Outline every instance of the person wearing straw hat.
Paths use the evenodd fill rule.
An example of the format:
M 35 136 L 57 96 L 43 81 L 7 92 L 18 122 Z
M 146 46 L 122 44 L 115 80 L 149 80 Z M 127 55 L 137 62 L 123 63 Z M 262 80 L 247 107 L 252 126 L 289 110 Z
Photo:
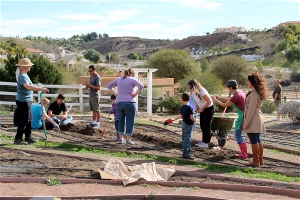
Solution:
M 15 136 L 14 144 L 20 145 L 37 142 L 36 141 L 31 135 L 31 128 L 32 114 L 31 107 L 32 109 L 33 95 L 33 91 L 37 91 L 48 92 L 50 91 L 46 88 L 43 88 L 34 86 L 31 80 L 27 74 L 30 70 L 30 69 L 34 64 L 27 58 L 23 58 L 19 60 L 18 64 L 16 64 L 17 68 L 16 72 L 17 88 L 16 103 L 18 108 L 20 112 L 20 121 L 18 125 L 17 132 Z M 23 133 L 25 133 L 25 141 L 23 141 Z
M 234 95 L 230 98 L 221 97 L 216 95 L 212 95 L 212 98 L 214 102 L 221 106 L 226 108 L 232 105 L 233 105 L 236 110 L 237 110 L 238 116 L 237 120 L 235 122 L 235 137 L 240 149 L 241 153 L 235 155 L 239 158 L 244 159 L 248 158 L 247 148 L 247 144 L 244 141 L 242 137 L 242 131 L 243 119 L 245 107 L 245 101 L 246 97 L 245 93 L 241 90 L 238 90 L 238 84 L 236 80 L 231 79 L 227 82 L 226 86 L 230 94 Z

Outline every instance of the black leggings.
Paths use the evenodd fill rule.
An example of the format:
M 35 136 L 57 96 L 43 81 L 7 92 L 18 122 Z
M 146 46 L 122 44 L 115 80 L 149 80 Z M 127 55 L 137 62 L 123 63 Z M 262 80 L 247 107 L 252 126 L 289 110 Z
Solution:
M 247 133 L 249 139 L 252 145 L 253 144 L 257 144 L 261 142 L 262 142 L 262 141 L 260 137 L 260 133 Z
M 205 109 L 204 110 L 204 111 L 200 113 L 200 127 L 202 131 L 202 142 L 205 143 L 210 143 L 211 137 L 211 123 L 213 118 L 214 112 L 214 107 L 213 105 Z
M 31 126 L 32 114 L 31 112 L 32 102 L 21 102 L 16 100 L 16 103 L 19 110 L 20 119 L 17 130 L 17 133 L 15 137 L 15 140 L 20 139 L 22 139 L 23 135 L 24 132 L 25 134 L 25 139 L 27 139 L 31 137 Z

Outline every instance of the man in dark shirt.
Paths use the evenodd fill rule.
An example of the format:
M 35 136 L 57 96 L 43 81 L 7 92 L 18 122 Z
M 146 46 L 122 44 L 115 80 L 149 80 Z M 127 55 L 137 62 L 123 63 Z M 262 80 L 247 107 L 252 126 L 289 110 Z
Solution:
M 275 104 L 277 112 L 277 118 L 274 119 L 278 121 L 281 120 L 281 114 L 279 110 L 279 108 L 281 104 L 282 86 L 281 88 L 280 82 L 278 79 L 276 82 L 275 80 L 275 85 L 276 87 L 274 91 L 272 97 L 273 95 L 273 103 Z
M 67 111 L 66 106 L 64 102 L 65 98 L 64 94 L 59 94 L 56 101 L 53 102 L 49 105 L 48 110 L 48 114 L 52 119 L 54 121 L 58 124 L 66 125 L 68 123 L 72 120 L 72 116 L 67 116 Z M 63 112 L 63 115 L 60 115 L 61 112 Z

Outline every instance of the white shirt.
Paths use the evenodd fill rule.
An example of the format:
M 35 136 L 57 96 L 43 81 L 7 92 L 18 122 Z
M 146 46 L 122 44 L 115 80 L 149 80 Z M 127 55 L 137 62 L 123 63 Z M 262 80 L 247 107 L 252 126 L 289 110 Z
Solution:
M 203 98 L 204 94 L 205 96 L 206 94 L 211 101 L 211 104 L 207 107 L 209 107 L 213 105 L 213 102 L 208 92 L 205 88 L 202 87 L 199 91 L 200 92 L 201 100 L 200 99 L 197 94 L 197 93 L 193 91 L 192 94 L 199 108 L 200 109 L 205 106 L 205 104 L 208 102 Z

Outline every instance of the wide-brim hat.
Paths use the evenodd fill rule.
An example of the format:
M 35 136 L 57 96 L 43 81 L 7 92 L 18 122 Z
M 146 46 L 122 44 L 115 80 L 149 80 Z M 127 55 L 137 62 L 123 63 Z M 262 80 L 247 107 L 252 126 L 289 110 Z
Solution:
M 236 80 L 232 79 L 230 80 L 226 83 L 227 88 L 228 87 L 236 87 L 238 84 Z
M 33 66 L 34 64 L 27 58 L 23 58 L 19 60 L 18 64 L 15 65 L 17 66 Z

